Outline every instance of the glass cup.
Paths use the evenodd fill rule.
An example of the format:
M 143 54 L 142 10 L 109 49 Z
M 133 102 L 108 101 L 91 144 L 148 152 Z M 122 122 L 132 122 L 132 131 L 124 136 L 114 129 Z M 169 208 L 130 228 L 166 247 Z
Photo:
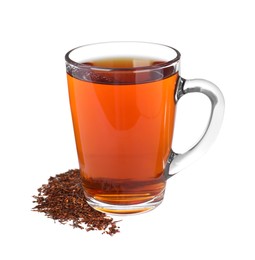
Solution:
M 99 211 L 116 214 L 128 214 L 145 212 L 155 208 L 162 202 L 167 179 L 172 176 L 198 158 L 208 149 L 215 139 L 222 123 L 224 111 L 224 98 L 220 90 L 211 82 L 201 79 L 186 80 L 179 75 L 180 63 L 180 53 L 175 48 L 159 44 L 139 42 L 108 42 L 81 46 L 70 51 L 65 55 L 69 95 L 73 124 L 82 183 L 87 201 L 91 206 Z M 176 106 L 181 97 L 192 92 L 202 93 L 207 96 L 211 103 L 211 111 L 208 125 L 201 139 L 189 150 L 182 154 L 175 153 L 171 148 L 173 135 Z

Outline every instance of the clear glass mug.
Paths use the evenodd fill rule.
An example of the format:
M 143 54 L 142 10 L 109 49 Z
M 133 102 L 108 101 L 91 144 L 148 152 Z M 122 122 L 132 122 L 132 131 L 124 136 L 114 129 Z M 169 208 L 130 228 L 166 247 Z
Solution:
M 70 51 L 65 55 L 70 104 L 81 176 L 85 195 L 89 204 L 99 211 L 117 214 L 128 214 L 146 212 L 156 207 L 162 202 L 167 179 L 197 159 L 208 149 L 215 139 L 222 123 L 224 111 L 224 98 L 220 90 L 211 82 L 201 79 L 186 80 L 179 75 L 180 63 L 180 53 L 175 48 L 159 44 L 139 42 L 106 42 L 81 46 Z M 208 125 L 201 139 L 189 150 L 181 155 L 176 153 L 171 149 L 173 134 L 176 105 L 182 96 L 194 92 L 205 94 L 211 102 L 211 112 Z

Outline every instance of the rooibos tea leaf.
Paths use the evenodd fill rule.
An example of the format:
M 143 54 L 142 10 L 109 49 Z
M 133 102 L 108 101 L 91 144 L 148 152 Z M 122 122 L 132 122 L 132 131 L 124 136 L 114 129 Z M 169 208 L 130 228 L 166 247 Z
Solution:
M 86 231 L 95 230 L 100 230 L 107 234 L 112 235 L 119 232 L 119 227 L 116 225 L 117 221 L 115 221 L 104 213 L 97 211 L 87 204 L 81 183 L 80 174 L 79 170 L 75 169 L 76 170 L 70 170 L 64 173 L 58 174 L 54 177 L 50 177 L 47 184 L 43 184 L 38 190 L 38 195 L 32 197 L 36 200 L 32 201 L 38 204 L 31 210 L 45 213 L 46 216 L 55 220 L 62 224 L 66 224 L 68 223 L 75 228 L 86 229 Z

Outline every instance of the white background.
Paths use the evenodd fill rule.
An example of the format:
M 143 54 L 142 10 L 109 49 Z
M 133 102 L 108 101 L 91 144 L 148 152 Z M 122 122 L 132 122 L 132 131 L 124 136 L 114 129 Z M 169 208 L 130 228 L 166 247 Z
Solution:
M 0 142 L 1 164 L 0 213 L 1 259 L 91 259 L 166 259 L 180 260 L 191 259 L 243 259 L 248 260 L 255 259 L 255 219 L 254 120 L 255 102 L 254 69 L 255 52 L 254 27 L 255 21 L 253 1 L 223 1 L 185 0 L 167 1 L 139 1 L 89 0 L 56 1 L 8 0 L 0 3 L 1 48 L 0 59 L 1 80 L 0 85 Z M 215 144 L 204 157 L 168 181 L 165 200 L 156 210 L 145 214 L 122 218 L 121 233 L 112 237 L 96 232 L 87 232 L 73 229 L 67 225 L 58 224 L 38 213 L 32 212 L 32 195 L 36 194 L 36 190 L 52 176 L 78 166 L 69 107 L 64 60 L 65 53 L 72 48 L 83 44 L 114 40 L 137 40 L 163 43 L 177 48 L 182 54 L 181 75 L 185 78 L 204 78 L 212 81 L 219 86 L 225 96 L 226 104 L 224 123 Z M 175 151 L 186 150 L 202 133 L 208 119 L 209 105 L 205 98 L 190 95 L 179 104 L 174 144 Z

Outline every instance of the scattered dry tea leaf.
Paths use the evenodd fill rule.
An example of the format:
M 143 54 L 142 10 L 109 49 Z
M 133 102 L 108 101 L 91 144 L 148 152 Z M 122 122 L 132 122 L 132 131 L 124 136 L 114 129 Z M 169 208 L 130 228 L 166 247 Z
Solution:
M 38 190 L 38 195 L 32 197 L 36 200 L 32 202 L 38 204 L 31 210 L 45 213 L 46 216 L 55 220 L 62 224 L 66 224 L 68 223 L 75 228 L 86 229 L 87 231 L 94 230 L 102 230 L 105 234 L 113 235 L 119 231 L 119 227 L 115 224 L 119 221 L 115 221 L 104 213 L 97 211 L 90 206 L 87 202 L 84 195 L 80 177 L 80 173 L 78 169 L 70 170 L 64 173 L 58 174 L 54 177 L 50 177 L 47 184 L 43 184 Z

